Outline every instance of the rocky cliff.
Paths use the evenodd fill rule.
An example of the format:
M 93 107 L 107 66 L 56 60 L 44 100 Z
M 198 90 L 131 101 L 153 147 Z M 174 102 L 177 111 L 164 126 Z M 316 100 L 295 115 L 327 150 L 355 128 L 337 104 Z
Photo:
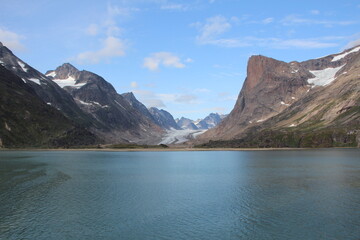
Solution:
M 199 142 L 218 141 L 217 145 L 213 142 L 207 145 L 260 146 L 267 146 L 284 147 L 288 146 L 299 147 L 304 146 L 308 147 L 325 146 L 354 146 L 360 127 L 359 121 L 360 117 L 359 109 L 360 87 L 359 70 L 360 46 L 341 53 L 299 63 L 295 62 L 286 63 L 262 56 L 254 56 L 249 59 L 246 79 L 233 110 L 225 120 L 215 128 L 198 137 Z

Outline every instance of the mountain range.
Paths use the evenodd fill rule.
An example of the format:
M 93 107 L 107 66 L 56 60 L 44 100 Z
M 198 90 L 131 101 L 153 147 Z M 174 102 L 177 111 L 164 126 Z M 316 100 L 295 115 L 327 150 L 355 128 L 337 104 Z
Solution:
M 118 94 L 112 85 L 99 75 L 85 70 L 79 70 L 69 63 L 65 63 L 54 70 L 50 70 L 43 74 L 32 67 L 16 56 L 6 47 L 0 43 L 0 61 L 2 86 L 0 132 L 0 146 L 11 147 L 63 147 L 79 145 L 111 144 L 118 143 L 158 144 L 169 130 L 182 130 L 170 113 L 162 109 L 148 108 L 135 98 L 133 93 Z M 25 104 L 20 95 L 34 100 Z M 33 124 L 26 124 L 29 115 L 34 117 Z M 81 136 L 87 136 L 87 139 L 82 139 Z M 56 124 L 56 120 L 62 123 Z M 21 132 L 26 133 L 22 137 Z
M 138 100 L 132 92 L 118 94 L 113 86 L 99 75 L 85 70 L 79 70 L 70 64 L 66 63 L 43 74 L 32 67 L 16 56 L 6 47 L 0 44 L 0 147 L 67 147 L 122 143 L 150 144 L 167 143 L 185 143 L 202 147 L 352 147 L 360 145 L 360 46 L 349 49 L 341 53 L 302 62 L 285 62 L 259 55 L 250 57 L 247 69 L 247 75 L 233 110 L 228 116 L 212 113 L 203 119 L 193 120 L 183 117 L 175 120 L 169 112 L 162 109 L 148 108 Z
M 216 127 L 199 136 L 196 141 L 199 146 L 208 147 L 221 147 L 225 146 L 238 147 L 334 147 L 359 146 L 360 140 L 360 45 L 341 53 L 302 62 L 292 62 L 288 63 L 263 56 L 253 56 L 248 60 L 247 76 L 234 107 L 229 116 Z

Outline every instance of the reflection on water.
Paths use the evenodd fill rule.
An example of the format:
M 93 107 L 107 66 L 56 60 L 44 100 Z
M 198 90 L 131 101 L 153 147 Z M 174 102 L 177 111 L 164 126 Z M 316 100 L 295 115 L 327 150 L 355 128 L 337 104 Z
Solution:
M 360 220 L 359 208 L 360 204 L 360 167 L 359 150 L 355 149 L 335 150 L 291 151 L 207 152 L 26 152 L 0 152 L 0 239 L 358 239 Z

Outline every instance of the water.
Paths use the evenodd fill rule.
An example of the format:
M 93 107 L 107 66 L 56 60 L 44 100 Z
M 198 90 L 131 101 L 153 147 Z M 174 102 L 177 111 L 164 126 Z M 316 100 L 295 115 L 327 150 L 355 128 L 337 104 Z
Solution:
M 356 149 L 339 150 L 333 149 L 310 151 L 260 151 L 238 152 L 62 152 L 0 152 L 0 239 L 203 239 L 360 239 L 360 151 Z

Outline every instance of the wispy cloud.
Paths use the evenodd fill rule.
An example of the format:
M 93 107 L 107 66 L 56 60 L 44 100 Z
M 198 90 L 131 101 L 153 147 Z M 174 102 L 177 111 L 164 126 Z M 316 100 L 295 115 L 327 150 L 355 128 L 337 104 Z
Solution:
M 147 56 L 144 60 L 143 66 L 151 71 L 154 71 L 159 70 L 160 66 L 170 67 L 179 68 L 184 68 L 185 64 L 181 62 L 181 59 L 177 56 L 172 53 L 168 52 L 159 52 L 151 54 L 148 58 Z
M 10 31 L 6 29 L 0 28 L 0 41 L 6 46 L 12 50 L 16 50 L 21 51 L 25 49 L 24 45 L 20 42 L 24 37 L 14 32 Z
M 159 97 L 156 93 L 152 91 L 139 89 L 136 89 L 132 91 L 138 99 L 149 108 L 152 107 L 162 108 L 166 107 L 165 103 Z
M 134 81 L 130 83 L 131 88 L 138 88 L 139 86 L 137 82 L 135 81 Z
M 355 35 L 353 39 L 355 38 L 356 39 L 351 41 L 343 48 L 346 49 L 351 48 L 357 46 L 359 46 L 360 44 L 360 33 L 359 33 Z
M 180 104 L 198 104 L 198 98 L 197 96 L 193 94 L 181 93 L 169 93 L 165 94 L 157 94 L 157 95 L 162 101 L 167 102 L 175 103 Z
M 311 19 L 307 18 L 303 18 L 299 15 L 288 15 L 281 21 L 283 25 L 298 25 L 302 24 L 311 25 L 323 25 L 327 27 L 338 26 L 336 25 L 341 25 L 345 26 L 346 25 L 350 25 L 358 23 L 359 22 L 353 21 L 339 21 L 323 20 Z
M 89 51 L 78 54 L 75 58 L 75 61 L 79 63 L 80 64 L 96 64 L 102 61 L 108 61 L 112 58 L 115 57 L 124 56 L 125 54 L 126 45 L 125 45 L 124 41 L 118 38 L 109 36 L 103 42 L 103 46 L 101 49 L 93 51 Z
M 181 4 L 168 4 L 170 3 L 162 5 L 160 7 L 161 10 L 181 11 L 186 11 L 190 9 L 191 8 L 187 5 Z
M 274 18 L 270 17 L 268 18 L 267 18 L 263 20 L 262 21 L 263 24 L 269 24 L 273 22 L 274 22 Z
M 91 36 L 98 37 L 97 41 L 101 41 L 102 45 L 102 48 L 95 50 L 91 50 L 80 53 L 73 58 L 77 63 L 82 64 L 97 64 L 101 62 L 109 62 L 112 58 L 124 56 L 126 54 L 127 44 L 127 40 L 120 37 L 122 30 L 118 25 L 116 19 L 119 16 L 123 17 L 128 15 L 132 12 L 138 10 L 134 8 L 120 8 L 114 5 L 108 4 L 107 9 L 107 14 L 105 20 L 102 22 L 97 24 L 93 23 L 88 26 L 85 30 L 86 34 Z
M 200 23 L 200 22 L 192 24 L 194 26 L 198 28 L 199 30 L 199 34 L 196 38 L 197 42 L 201 44 L 214 44 L 214 41 L 219 41 L 218 37 L 222 34 L 228 31 L 231 27 L 231 25 L 226 18 L 220 15 L 206 19 L 206 23 Z
M 310 14 L 315 15 L 319 15 L 320 13 L 320 11 L 315 9 L 313 10 L 312 11 L 311 9 Z

